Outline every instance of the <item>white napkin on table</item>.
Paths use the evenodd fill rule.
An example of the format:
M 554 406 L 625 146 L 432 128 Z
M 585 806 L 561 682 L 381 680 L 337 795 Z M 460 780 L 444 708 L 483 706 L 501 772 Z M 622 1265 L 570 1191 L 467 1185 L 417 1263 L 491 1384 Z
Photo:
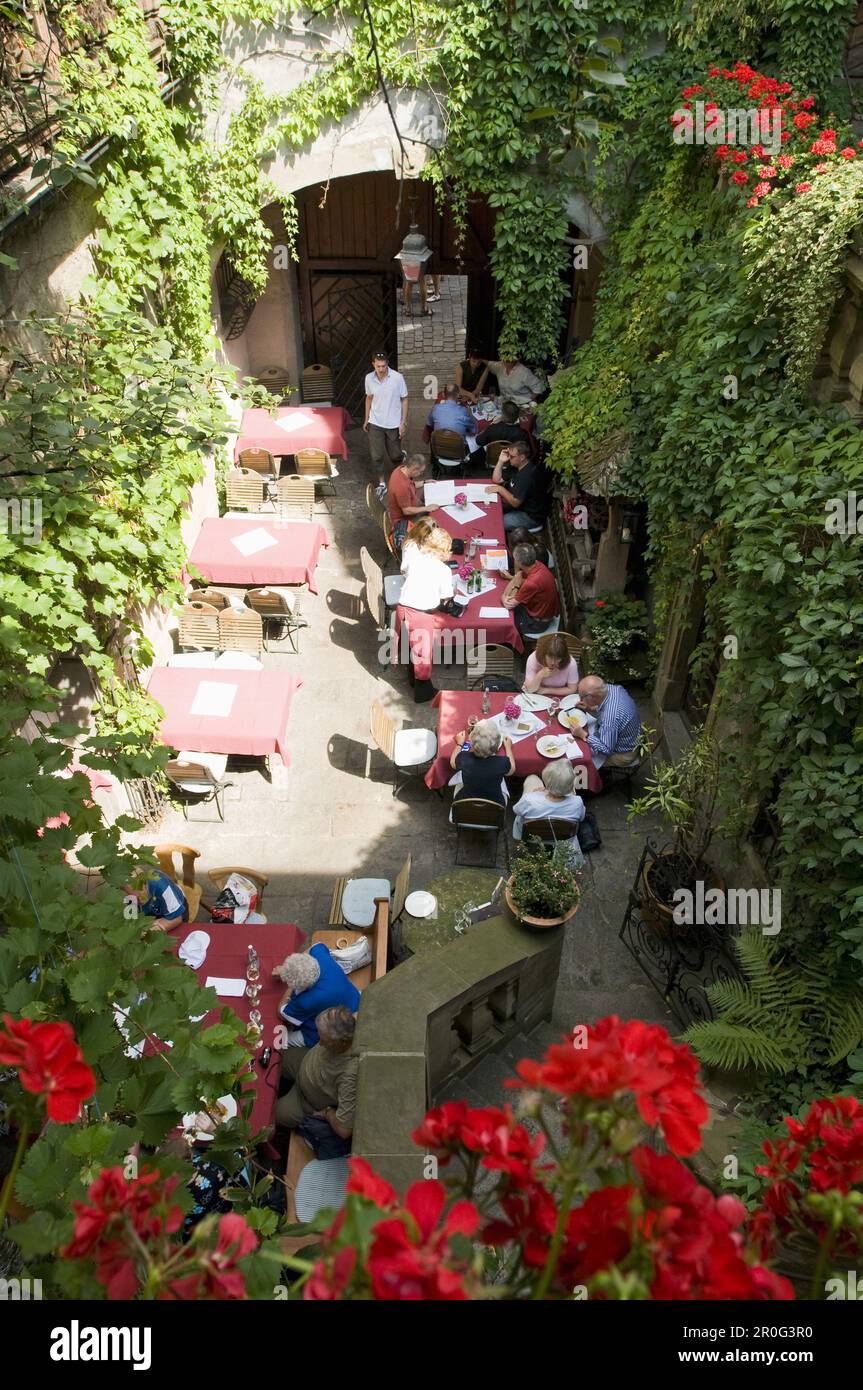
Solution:
M 196 930 L 189 934 L 178 950 L 179 957 L 193 969 L 198 969 L 204 962 L 211 939 L 210 935 L 204 931 Z

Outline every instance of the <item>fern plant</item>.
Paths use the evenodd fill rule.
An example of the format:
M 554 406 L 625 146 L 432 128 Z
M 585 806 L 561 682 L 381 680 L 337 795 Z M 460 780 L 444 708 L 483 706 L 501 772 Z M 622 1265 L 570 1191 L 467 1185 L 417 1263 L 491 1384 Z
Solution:
M 746 931 L 737 938 L 736 948 L 746 980 L 721 981 L 708 988 L 708 998 L 718 1014 L 715 1019 L 692 1024 L 684 1035 L 704 1064 L 732 1071 L 751 1067 L 762 1072 L 787 1074 L 810 1062 L 814 1054 L 821 1054 L 828 1065 L 836 1065 L 863 1043 L 863 997 L 858 989 L 843 989 L 826 959 L 789 963 L 781 956 L 775 939 L 766 937 L 759 931 Z

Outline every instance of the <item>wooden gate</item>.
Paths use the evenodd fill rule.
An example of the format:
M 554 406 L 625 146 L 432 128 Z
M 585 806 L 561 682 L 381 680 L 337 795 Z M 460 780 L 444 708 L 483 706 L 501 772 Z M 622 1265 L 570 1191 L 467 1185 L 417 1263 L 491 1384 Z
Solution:
M 371 356 L 377 350 L 387 351 L 395 366 L 397 353 L 396 326 L 396 279 L 392 274 L 368 272 L 327 272 L 311 271 L 309 289 L 312 309 L 311 338 L 313 349 L 311 360 L 328 364 L 333 374 L 334 400 L 343 405 L 358 419 L 362 420 L 365 376 L 371 369 Z

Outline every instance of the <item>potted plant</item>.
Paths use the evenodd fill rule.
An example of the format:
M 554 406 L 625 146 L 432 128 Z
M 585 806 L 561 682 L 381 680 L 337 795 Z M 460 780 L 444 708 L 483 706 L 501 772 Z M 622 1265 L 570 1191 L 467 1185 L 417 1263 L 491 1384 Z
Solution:
M 593 611 L 588 615 L 586 623 L 591 644 L 591 663 L 594 670 L 602 672 L 607 679 L 618 681 L 643 679 L 647 672 L 648 615 L 644 603 L 630 596 L 620 593 L 604 594 L 596 599 Z
M 505 890 L 506 899 L 510 909 L 522 924 L 541 930 L 561 925 L 575 914 L 579 903 L 580 889 L 576 873 L 567 864 L 552 857 L 542 842 L 534 841 L 521 846 L 517 852 L 512 871 Z
M 644 814 L 659 811 L 672 835 L 672 840 L 655 858 L 646 860 L 639 886 L 645 919 L 657 930 L 665 934 L 688 930 L 674 919 L 675 893 L 684 888 L 695 894 L 695 884 L 700 881 L 709 887 L 723 887 L 723 879 L 705 860 L 720 819 L 719 795 L 720 747 L 716 738 L 702 728 L 676 761 L 661 763 L 646 785 L 644 794 L 631 802 L 628 809 L 628 822 Z M 643 736 L 649 738 L 652 731 L 647 730 Z

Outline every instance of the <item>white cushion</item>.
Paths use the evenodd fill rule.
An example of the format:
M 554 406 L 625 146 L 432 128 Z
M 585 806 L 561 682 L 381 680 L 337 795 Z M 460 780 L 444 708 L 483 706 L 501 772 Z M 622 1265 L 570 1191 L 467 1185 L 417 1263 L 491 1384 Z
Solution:
M 233 652 L 229 651 L 220 655 L 216 663 L 216 668 L 242 670 L 263 670 L 262 662 L 250 654 L 242 652 Z
M 401 593 L 405 580 L 405 576 L 400 574 L 398 575 L 388 575 L 384 576 L 384 596 L 386 605 L 390 607 L 394 607 L 399 603 Z
M 192 764 L 206 768 L 215 780 L 221 780 L 225 773 L 227 764 L 227 754 L 211 753 L 202 753 L 190 751 L 180 751 L 176 760 L 180 766 Z
M 345 887 L 342 900 L 342 914 L 348 924 L 359 929 L 369 928 L 373 923 L 375 918 L 375 898 L 390 898 L 391 890 L 389 880 L 378 878 L 358 878 L 349 880 Z
M 172 655 L 169 659 L 167 665 L 173 667 L 213 668 L 216 664 L 216 653 L 212 651 L 203 651 Z
M 403 768 L 418 766 L 434 758 L 437 751 L 437 739 L 434 732 L 425 728 L 415 728 L 396 731 L 394 745 L 394 761 L 397 766 Z

